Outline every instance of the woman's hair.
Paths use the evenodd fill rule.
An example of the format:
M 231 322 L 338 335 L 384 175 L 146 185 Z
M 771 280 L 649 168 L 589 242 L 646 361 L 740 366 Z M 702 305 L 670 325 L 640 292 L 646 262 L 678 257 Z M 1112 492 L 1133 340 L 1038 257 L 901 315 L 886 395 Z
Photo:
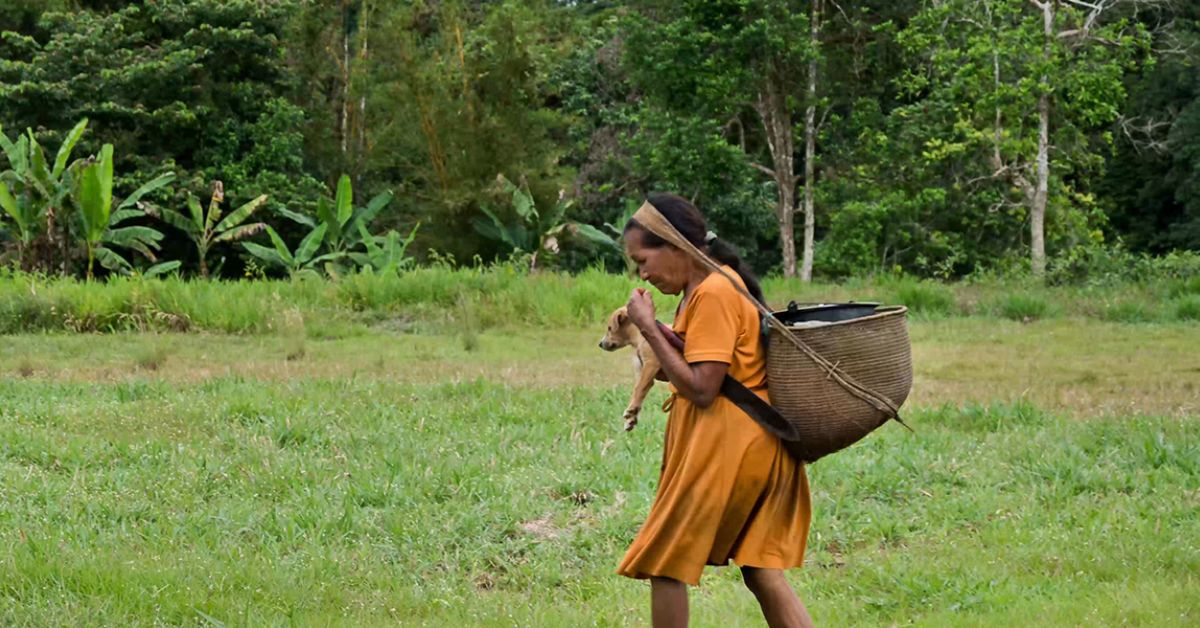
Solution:
M 708 255 L 721 263 L 730 266 L 742 279 L 748 291 L 759 301 L 765 303 L 762 291 L 758 281 L 734 248 L 719 238 L 706 242 L 707 228 L 706 220 L 699 210 L 689 201 L 677 195 L 662 193 L 653 193 L 647 196 L 647 201 L 656 208 L 669 223 L 689 242 L 701 250 L 707 249 Z M 665 245 L 672 246 L 667 242 L 631 218 L 624 227 L 624 234 L 635 228 L 643 232 L 643 245 L 652 248 L 659 248 Z

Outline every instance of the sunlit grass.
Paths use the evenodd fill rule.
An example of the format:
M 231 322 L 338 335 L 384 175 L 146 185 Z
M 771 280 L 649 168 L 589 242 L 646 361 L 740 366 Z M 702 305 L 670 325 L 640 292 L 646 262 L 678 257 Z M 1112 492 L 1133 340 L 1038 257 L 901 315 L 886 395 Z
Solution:
M 611 573 L 652 500 L 660 462 L 663 415 L 652 411 L 632 434 L 620 430 L 631 375 L 627 355 L 600 352 L 596 327 L 541 330 L 524 326 L 480 332 L 471 349 L 451 330 L 439 336 L 364 329 L 336 338 L 307 333 L 303 357 L 289 360 L 289 335 L 146 334 L 21 336 L 4 338 L 0 386 L 0 623 L 38 625 L 187 623 L 341 625 L 647 625 L 648 587 Z M 1187 325 L 1130 325 L 1062 320 L 1027 323 L 952 317 L 912 323 L 918 377 L 906 418 L 917 433 L 886 425 L 867 440 L 810 468 L 815 510 L 807 567 L 790 574 L 818 621 L 826 625 L 959 624 L 1114 624 L 1188 625 L 1200 620 L 1200 424 L 1196 424 L 1198 368 Z M 761 625 L 755 604 L 733 569 L 710 569 L 692 598 L 696 625 Z M 141 365 L 141 355 L 165 354 L 153 371 Z

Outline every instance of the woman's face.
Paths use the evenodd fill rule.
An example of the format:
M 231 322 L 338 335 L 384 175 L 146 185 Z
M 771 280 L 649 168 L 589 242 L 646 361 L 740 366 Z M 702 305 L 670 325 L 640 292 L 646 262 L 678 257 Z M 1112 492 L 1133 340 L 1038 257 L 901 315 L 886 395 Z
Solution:
M 637 264 L 640 278 L 650 283 L 662 293 L 670 295 L 678 294 L 683 291 L 687 283 L 691 267 L 690 260 L 684 252 L 668 244 L 657 247 L 648 247 L 644 245 L 645 230 L 639 228 L 632 228 L 624 234 L 625 252 L 633 262 Z

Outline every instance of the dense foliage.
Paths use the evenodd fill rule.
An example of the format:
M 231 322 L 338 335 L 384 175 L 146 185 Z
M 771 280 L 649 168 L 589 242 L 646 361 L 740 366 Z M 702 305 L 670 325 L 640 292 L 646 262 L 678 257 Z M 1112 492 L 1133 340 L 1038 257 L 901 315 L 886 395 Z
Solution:
M 1200 249 L 1200 9 L 1189 3 L 974 0 L 832 3 L 821 0 L 764 0 L 585 2 L 432 0 L 391 4 L 364 0 L 215 0 L 101 1 L 21 0 L 0 6 L 0 198 L 3 259 L 24 269 L 68 274 L 169 272 L 176 261 L 185 275 L 342 274 L 365 267 L 395 273 L 419 258 L 467 262 L 519 256 L 527 268 L 624 267 L 614 237 L 648 190 L 671 190 L 692 198 L 708 213 L 718 234 L 740 246 L 759 271 L 830 277 L 897 273 L 950 278 L 983 273 L 1044 275 L 1054 282 L 1086 279 L 1114 259 Z M 85 209 L 79 174 L 110 157 L 111 195 Z M 109 203 L 126 223 L 93 224 Z M 384 199 L 355 208 L 348 196 L 351 186 L 361 199 Z

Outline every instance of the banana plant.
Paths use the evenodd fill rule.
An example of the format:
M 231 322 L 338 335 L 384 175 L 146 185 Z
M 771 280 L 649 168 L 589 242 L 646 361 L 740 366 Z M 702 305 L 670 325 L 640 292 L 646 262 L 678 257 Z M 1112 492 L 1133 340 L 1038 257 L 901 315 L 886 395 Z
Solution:
M 104 267 L 117 272 L 130 273 L 133 265 L 110 247 L 117 246 L 137 251 L 153 262 L 157 261 L 155 253 L 164 234 L 152 228 L 143 226 L 119 227 L 120 222 L 146 214 L 137 204 L 143 196 L 163 186 L 174 178 L 174 173 L 165 173 L 141 186 L 119 204 L 113 212 L 113 180 L 113 148 L 111 144 L 105 144 L 97 158 L 75 164 L 78 170 L 74 195 L 82 229 L 81 235 L 87 252 L 87 279 L 93 278 L 94 261 L 99 260 Z M 158 274 L 179 267 L 178 261 L 152 267 L 145 274 Z
M 604 222 L 603 225 L 612 235 L 612 240 L 615 246 L 618 238 L 623 237 L 624 226 L 630 221 L 639 207 L 639 201 L 628 203 L 620 216 L 616 219 L 615 223 Z
M 9 163 L 9 169 L 0 173 L 0 208 L 16 227 L 18 258 L 23 266 L 29 267 L 28 248 L 41 232 L 51 235 L 56 217 L 64 227 L 70 223 L 58 213 L 73 186 L 71 173 L 67 166 L 71 154 L 86 128 L 88 121 L 85 117 L 68 133 L 58 150 L 53 165 L 48 165 L 44 151 L 29 129 L 14 142 L 8 139 L 0 126 L 0 145 Z
M 384 236 L 372 236 L 363 224 L 359 222 L 360 242 L 365 246 L 365 253 L 352 252 L 348 255 L 365 271 L 383 274 L 392 274 L 415 265 L 415 260 L 406 254 L 407 249 L 414 239 L 420 224 L 415 225 L 407 237 L 401 240 L 398 232 L 391 230 Z
M 514 251 L 530 254 L 530 270 L 537 270 L 539 253 L 557 254 L 565 240 L 580 238 L 601 245 L 618 247 L 616 240 L 593 226 L 575 221 L 565 220 L 565 216 L 572 203 L 561 191 L 555 206 L 544 214 L 538 211 L 531 193 L 526 189 L 511 182 L 501 174 L 497 176 L 497 183 L 502 191 L 510 197 L 518 221 L 507 224 L 485 206 L 480 208 L 488 220 L 476 218 L 473 223 L 476 232 L 488 239 L 502 243 Z
M 273 249 L 250 242 L 245 242 L 241 245 L 250 253 L 270 266 L 283 268 L 292 277 L 319 276 L 317 269 L 321 263 L 334 261 L 345 256 L 346 252 L 332 252 L 320 255 L 316 255 L 326 235 L 327 225 L 321 224 L 304 237 L 293 253 L 276 231 L 271 226 L 266 226 L 265 230 L 272 241 Z
M 242 225 L 244 221 L 267 201 L 268 195 L 261 195 L 237 208 L 223 218 L 220 203 L 224 201 L 223 183 L 216 180 L 206 213 L 198 199 L 189 194 L 187 200 L 189 213 L 187 217 L 177 211 L 169 209 L 152 209 L 148 212 L 185 233 L 197 248 L 200 274 L 203 279 L 207 279 L 209 275 L 207 260 L 209 251 L 212 246 L 223 242 L 233 242 L 252 236 L 268 227 L 265 223 L 259 222 Z
M 311 228 L 316 228 L 319 223 L 326 227 L 325 236 L 326 249 L 331 252 L 347 252 L 362 241 L 360 225 L 367 226 L 376 216 L 393 199 L 393 193 L 389 190 L 376 195 L 363 207 L 354 208 L 352 183 L 349 175 L 341 175 L 337 186 L 335 198 L 331 200 L 323 196 L 318 199 L 316 218 L 285 209 L 276 210 L 287 217 Z

